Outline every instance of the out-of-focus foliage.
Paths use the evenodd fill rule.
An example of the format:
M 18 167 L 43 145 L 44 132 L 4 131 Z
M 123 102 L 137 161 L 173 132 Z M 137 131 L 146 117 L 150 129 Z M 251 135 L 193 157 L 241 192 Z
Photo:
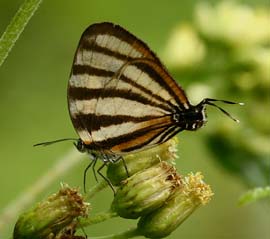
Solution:
M 189 95 L 196 100 L 203 97 L 224 98 L 236 101 L 244 102 L 246 106 L 237 108 L 237 115 L 241 122 L 236 128 L 226 117 L 219 118 L 219 123 L 207 131 L 205 138 L 217 161 L 222 166 L 242 179 L 244 183 L 250 186 L 264 186 L 270 184 L 270 65 L 270 8 L 253 8 L 247 5 L 228 1 L 224 1 L 214 5 L 203 3 L 197 5 L 194 15 L 194 22 L 176 27 L 167 43 L 164 55 L 168 60 L 167 61 L 174 69 L 179 78 L 184 77 L 193 78 L 193 82 L 188 89 Z
M 226 53 L 225 51 L 227 64 L 231 62 L 231 70 L 226 78 L 227 84 L 223 86 L 224 91 L 231 92 L 238 92 L 239 100 L 243 101 L 248 100 L 244 109 L 240 109 L 245 112 L 241 126 L 236 128 L 231 128 L 224 123 L 217 127 L 215 132 L 208 136 L 209 143 L 217 157 L 223 165 L 243 178 L 246 183 L 253 186 L 269 184 L 270 176 L 270 166 L 269 162 L 270 148 L 270 143 L 269 139 L 270 133 L 269 95 L 270 89 L 270 31 L 269 24 L 270 20 L 269 9 L 253 9 L 244 5 L 239 5 L 229 2 L 224 2 L 214 8 L 206 5 L 201 5 L 197 11 L 197 17 L 198 27 L 204 37 L 211 41 L 223 43 L 227 49 Z M 217 33 L 216 37 L 208 33 L 205 26 L 200 25 L 204 14 L 212 18 L 213 25 L 218 24 L 224 30 L 224 34 Z M 224 150 L 216 150 L 218 147 Z
M 164 1 L 126 1 L 122 0 L 110 1 L 99 0 L 85 1 L 45 1 L 28 26 L 7 60 L 0 69 L 1 77 L 1 120 L 0 124 L 1 136 L 0 168 L 1 174 L 0 186 L 1 190 L 0 211 L 7 205 L 56 161 L 57 157 L 65 152 L 68 145 L 63 144 L 44 150 L 33 150 L 31 145 L 40 141 L 73 135 L 74 131 L 69 121 L 66 106 L 66 86 L 71 63 L 77 42 L 83 29 L 94 22 L 111 21 L 120 24 L 146 42 L 153 49 L 186 91 L 190 99 L 195 103 L 205 97 L 221 98 L 247 103 L 244 107 L 226 105 L 226 110 L 232 112 L 242 123 L 236 124 L 213 110 L 209 111 L 211 127 L 207 127 L 194 135 L 184 132 L 179 135 L 180 141 L 179 159 L 177 159 L 177 168 L 183 170 L 190 169 L 202 170 L 216 193 L 214 199 L 206 209 L 196 212 L 191 220 L 187 220 L 181 228 L 173 233 L 169 238 L 203 238 L 212 239 L 222 237 L 233 238 L 269 238 L 268 214 L 257 205 L 241 208 L 235 207 L 235 200 L 244 185 L 255 186 L 269 185 L 269 77 L 269 8 L 255 6 L 268 0 L 246 0 L 246 4 L 226 1 L 221 2 L 212 0 L 202 3 L 198 1 L 181 1 L 173 0 L 168 3 Z M 0 28 L 4 29 L 22 1 L 0 1 Z M 70 182 L 74 185 L 82 185 L 82 172 L 88 161 L 86 160 L 60 180 Z M 269 186 L 249 191 L 241 198 L 241 202 L 248 203 L 269 196 Z M 112 196 L 112 192 L 105 192 L 93 200 L 94 210 L 104 210 L 104 206 Z M 111 219 L 105 226 L 108 233 L 130 226 L 132 222 L 125 220 L 116 222 Z M 104 224 L 89 228 L 90 235 L 99 235 L 104 228 Z M 6 225 L 6 232 L 0 231 L 0 238 L 7 238 L 14 225 Z M 216 165 L 223 167 L 213 167 L 209 158 L 216 160 Z M 167 34 L 170 28 L 176 25 L 171 36 Z M 244 184 L 237 183 L 237 177 L 241 179 Z M 167 46 L 161 46 L 168 37 Z M 60 183 L 55 182 L 50 191 Z M 237 176 L 230 178 L 230 172 Z M 162 55 L 160 49 L 165 50 Z M 224 173 L 224 167 L 228 173 Z
M 258 187 L 252 190 L 247 191 L 244 195 L 243 194 L 239 200 L 239 204 L 241 205 L 245 205 L 265 198 L 270 197 L 270 187 L 268 186 L 266 187 Z

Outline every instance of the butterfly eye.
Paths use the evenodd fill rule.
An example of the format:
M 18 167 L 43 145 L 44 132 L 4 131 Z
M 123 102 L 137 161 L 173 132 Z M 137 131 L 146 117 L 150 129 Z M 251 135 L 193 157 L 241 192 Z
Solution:
M 86 151 L 86 148 L 83 142 L 79 139 L 76 143 L 74 141 L 74 146 L 76 147 L 78 151 L 82 152 L 82 153 Z

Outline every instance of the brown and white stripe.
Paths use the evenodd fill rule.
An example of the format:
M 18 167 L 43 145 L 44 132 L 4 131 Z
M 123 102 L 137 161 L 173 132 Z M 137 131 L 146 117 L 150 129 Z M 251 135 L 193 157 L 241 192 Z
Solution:
M 81 38 L 74 59 L 68 87 L 68 102 L 70 115 L 74 126 L 82 141 L 90 149 L 97 150 L 120 155 L 154 146 L 164 142 L 183 129 L 175 123 L 174 115 L 176 110 L 181 111 L 188 110 L 191 106 L 181 87 L 173 80 L 154 53 L 149 49 L 147 45 L 130 33 L 119 26 L 111 23 L 102 23 L 92 25 L 86 29 Z

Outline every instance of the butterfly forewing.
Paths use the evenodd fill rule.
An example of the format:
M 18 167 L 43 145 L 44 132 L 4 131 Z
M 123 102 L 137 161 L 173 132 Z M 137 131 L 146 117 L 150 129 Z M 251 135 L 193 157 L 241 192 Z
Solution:
M 69 110 L 73 124 L 82 141 L 88 145 L 92 145 L 93 149 L 98 149 L 116 154 L 121 154 L 150 147 L 166 141 L 180 130 L 173 121 L 173 115 L 176 109 L 181 110 L 188 109 L 190 105 L 183 91 L 169 75 L 153 52 L 149 49 L 147 45 L 119 26 L 109 23 L 93 24 L 83 33 L 76 52 L 69 82 L 68 92 Z

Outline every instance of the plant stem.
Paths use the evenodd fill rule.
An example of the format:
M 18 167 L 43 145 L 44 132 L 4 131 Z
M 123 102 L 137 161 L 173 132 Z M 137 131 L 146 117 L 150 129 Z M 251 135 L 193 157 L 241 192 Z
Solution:
M 114 217 L 118 216 L 117 213 L 110 210 L 107 210 L 109 211 L 99 213 L 95 215 L 91 216 L 87 218 L 81 218 L 80 221 L 80 226 L 86 227 L 88 226 L 102 222 Z
M 105 236 L 97 237 L 91 237 L 91 239 L 123 239 L 132 238 L 136 237 L 141 236 L 141 235 L 137 229 L 138 228 L 132 228 L 130 229 L 129 229 L 123 232 L 115 234 Z
M 258 187 L 248 191 L 243 195 L 240 197 L 239 202 L 238 202 L 240 206 L 243 206 L 257 201 L 261 199 L 269 198 L 270 196 L 270 186 L 265 186 L 267 187 Z
M 25 0 L 13 18 L 3 34 L 0 39 L 0 66 L 1 66 L 7 57 L 12 48 L 27 24 L 39 6 L 42 1 L 43 0 Z
M 86 191 L 85 199 L 86 201 L 90 199 L 95 196 L 95 194 L 101 191 L 108 186 L 108 183 L 103 179 L 100 181 L 93 187 L 87 192 Z
M 12 202 L 3 209 L 0 218 L 0 231 L 5 227 L 9 225 L 19 214 L 23 209 L 30 205 L 36 198 L 42 192 L 61 175 L 62 175 L 79 163 L 80 161 L 79 159 L 84 155 L 79 153 L 73 149 L 61 158 L 43 175 L 35 181 L 36 182 L 23 192 Z

